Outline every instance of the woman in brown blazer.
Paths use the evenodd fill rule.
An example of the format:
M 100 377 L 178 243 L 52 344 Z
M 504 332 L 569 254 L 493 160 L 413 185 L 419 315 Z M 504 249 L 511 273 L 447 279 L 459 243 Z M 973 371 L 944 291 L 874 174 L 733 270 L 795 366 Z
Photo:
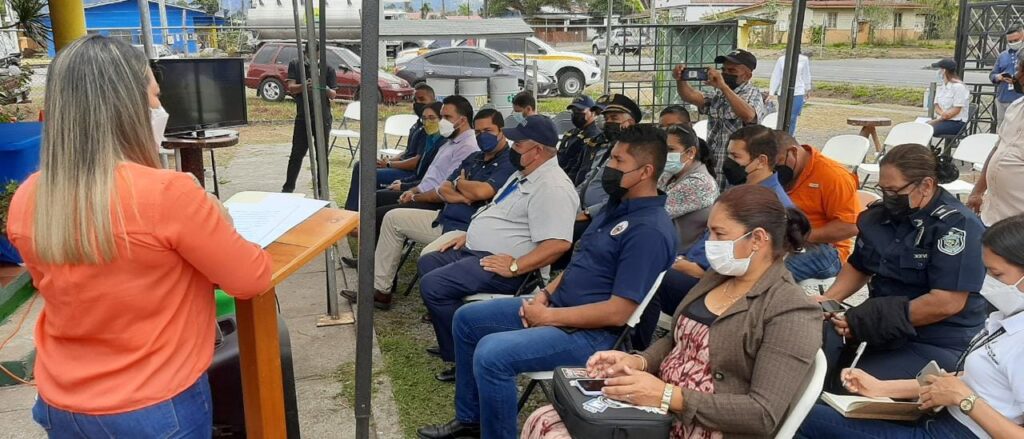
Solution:
M 592 356 L 586 365 L 592 377 L 607 378 L 604 396 L 640 406 L 667 407 L 677 418 L 670 438 L 768 438 L 777 430 L 806 379 L 821 343 L 821 309 L 795 284 L 783 261 L 784 255 L 801 247 L 810 225 L 798 210 L 785 208 L 771 190 L 757 185 L 743 185 L 725 192 L 713 206 L 709 219 L 710 238 L 706 247 L 711 268 L 675 311 L 672 331 L 643 352 L 631 354 L 617 351 L 601 351 Z M 553 409 L 545 407 L 532 414 L 524 426 L 523 438 L 550 438 L 568 434 Z

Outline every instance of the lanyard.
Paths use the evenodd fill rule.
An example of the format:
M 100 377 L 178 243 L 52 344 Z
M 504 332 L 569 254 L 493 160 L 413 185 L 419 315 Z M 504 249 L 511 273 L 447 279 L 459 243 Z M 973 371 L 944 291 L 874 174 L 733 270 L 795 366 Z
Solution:
M 992 334 L 987 334 L 987 330 L 978 335 L 969 345 L 967 349 L 962 353 L 956 364 L 955 372 L 959 372 L 963 370 L 966 360 L 969 354 L 987 345 L 1006 332 L 1005 328 L 1001 327 Z
M 520 183 L 521 179 L 516 179 L 506 187 L 500 195 L 495 199 L 494 204 L 498 204 L 506 197 L 518 188 Z

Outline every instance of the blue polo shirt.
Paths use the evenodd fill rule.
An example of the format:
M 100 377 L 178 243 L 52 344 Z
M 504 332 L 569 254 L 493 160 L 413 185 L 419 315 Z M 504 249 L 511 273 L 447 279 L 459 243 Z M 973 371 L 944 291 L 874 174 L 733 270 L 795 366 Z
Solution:
M 794 204 L 785 190 L 785 189 L 779 182 L 777 173 L 773 173 L 769 178 L 761 182 L 760 185 L 769 189 L 773 190 L 779 199 L 780 202 L 787 208 L 795 208 Z
M 1006 50 L 998 55 L 996 62 L 990 74 L 990 80 L 997 85 L 996 90 L 996 96 L 998 101 L 1002 103 L 1011 103 L 1024 96 L 1024 94 L 1016 93 L 1013 89 L 1011 85 L 1000 81 L 1000 75 L 1004 73 L 1011 75 L 1015 74 L 1017 70 L 1018 55 L 1017 51 L 1011 50 Z
M 940 188 L 938 194 L 930 204 L 904 220 L 892 220 L 881 203 L 873 204 L 858 217 L 859 232 L 854 249 L 847 262 L 862 273 L 873 275 L 869 284 L 869 297 L 906 296 L 910 301 L 928 293 L 933 289 L 969 292 L 968 301 L 960 312 L 944 320 L 916 328 L 917 334 L 910 340 L 933 345 L 959 349 L 964 349 L 973 337 L 981 330 L 986 316 L 987 306 L 985 299 L 978 294 L 985 276 L 981 242 L 984 226 L 977 216 L 946 190 Z
M 447 181 L 453 181 L 460 176 L 462 170 L 466 171 L 467 178 L 472 181 L 486 182 L 492 186 L 496 193 L 516 170 L 508 157 L 510 148 L 506 146 L 490 160 L 485 160 L 485 153 L 481 151 L 476 152 L 464 159 L 460 166 L 448 177 Z M 443 234 L 455 230 L 466 231 L 473 215 L 481 207 L 487 204 L 489 200 L 474 203 L 470 205 L 459 203 L 446 203 L 438 215 L 436 223 L 442 226 Z
M 563 273 L 561 283 L 550 299 L 554 307 L 570 307 L 606 301 L 614 294 L 640 304 L 659 274 L 669 268 L 674 260 L 676 231 L 664 208 L 666 196 L 660 195 L 622 201 L 619 205 L 607 204 L 594 219 L 581 238 L 569 265 Z
M 426 144 L 426 138 L 427 136 L 421 122 L 417 120 L 417 121 L 410 129 L 406 149 L 400 157 L 400 160 L 406 160 L 418 156 L 422 154 Z

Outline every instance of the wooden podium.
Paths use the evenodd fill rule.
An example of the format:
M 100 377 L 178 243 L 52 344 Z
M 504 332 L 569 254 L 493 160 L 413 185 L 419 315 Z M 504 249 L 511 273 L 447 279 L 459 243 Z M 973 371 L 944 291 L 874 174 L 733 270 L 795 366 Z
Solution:
M 287 436 L 286 430 L 275 287 L 358 226 L 358 213 L 325 207 L 289 231 L 266 248 L 273 258 L 272 288 L 264 294 L 250 300 L 236 300 L 236 316 L 238 327 L 241 373 L 247 438 L 283 438 Z

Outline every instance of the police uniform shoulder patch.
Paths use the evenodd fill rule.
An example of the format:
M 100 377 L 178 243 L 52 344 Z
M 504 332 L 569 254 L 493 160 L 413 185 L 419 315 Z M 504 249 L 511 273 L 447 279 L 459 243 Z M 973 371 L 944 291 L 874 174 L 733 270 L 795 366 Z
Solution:
M 627 229 L 629 225 L 629 221 L 623 221 L 619 223 L 610 231 L 610 236 L 616 236 L 622 233 Z
M 955 256 L 959 254 L 964 250 L 966 242 L 966 232 L 960 228 L 952 227 L 944 236 L 939 239 L 937 247 L 940 252 L 951 256 Z

